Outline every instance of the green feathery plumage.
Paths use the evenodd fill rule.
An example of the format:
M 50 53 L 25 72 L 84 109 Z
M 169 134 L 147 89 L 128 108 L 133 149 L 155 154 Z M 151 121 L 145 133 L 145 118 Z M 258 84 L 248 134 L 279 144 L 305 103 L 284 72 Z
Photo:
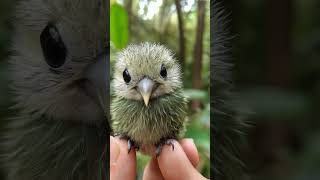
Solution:
M 146 107 L 143 101 L 131 100 L 119 97 L 114 98 L 112 102 L 111 108 L 113 123 L 113 128 L 115 132 L 125 135 L 131 138 L 138 144 L 155 144 L 159 143 L 160 139 L 165 138 L 177 138 L 178 134 L 183 130 L 185 119 L 186 112 L 185 110 L 187 102 L 181 91 L 178 91 L 156 98 L 150 102 L 150 104 Z
M 115 134 L 119 134 L 126 137 L 135 143 L 135 145 L 144 147 L 157 146 L 167 139 L 177 138 L 183 133 L 186 116 L 187 101 L 182 92 L 182 86 L 180 68 L 177 62 L 173 57 L 171 52 L 162 45 L 146 43 L 138 45 L 130 45 L 118 54 L 118 58 L 115 66 L 113 83 L 114 97 L 111 103 L 112 128 Z M 155 83 L 150 98 L 148 106 L 145 104 L 139 89 L 139 84 L 144 78 Z M 131 76 L 131 81 L 126 83 L 123 76 L 124 70 L 127 70 Z M 165 77 L 161 77 L 161 67 L 166 67 Z

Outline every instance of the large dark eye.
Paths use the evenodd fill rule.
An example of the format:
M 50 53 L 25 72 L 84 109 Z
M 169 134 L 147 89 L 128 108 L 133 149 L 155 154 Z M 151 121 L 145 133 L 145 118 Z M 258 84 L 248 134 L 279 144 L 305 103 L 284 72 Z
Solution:
M 160 75 L 164 78 L 168 77 L 167 76 L 167 71 L 164 65 L 162 63 L 160 73 Z
M 123 72 L 123 78 L 126 83 L 129 83 L 131 81 L 131 77 L 127 69 L 126 68 Z
M 42 48 L 43 54 L 48 65 L 49 65 L 54 68 L 58 68 L 62 66 L 65 63 L 67 52 L 64 42 L 63 42 L 58 30 L 53 24 L 49 23 L 42 32 L 40 36 L 40 40 Z

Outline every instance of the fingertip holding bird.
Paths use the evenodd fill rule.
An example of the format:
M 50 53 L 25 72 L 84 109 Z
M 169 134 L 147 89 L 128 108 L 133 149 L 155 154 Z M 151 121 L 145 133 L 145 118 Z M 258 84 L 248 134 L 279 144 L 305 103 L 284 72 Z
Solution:
M 155 156 L 154 155 L 150 161 L 149 161 L 144 170 L 143 175 L 143 180 L 164 180 L 164 178 L 161 173 L 157 160 L 157 157 Z
M 186 179 L 192 179 L 195 173 L 191 171 L 196 171 L 183 149 L 183 147 L 175 140 L 171 141 L 175 147 L 173 151 L 171 146 L 164 146 L 162 150 L 161 155 L 157 158 L 160 170 L 165 179 L 181 179 L 181 175 L 183 175 L 185 180 Z M 191 140 L 188 140 L 184 141 L 184 144 L 193 143 L 189 141 Z
M 131 149 L 129 153 L 128 148 L 128 140 L 124 139 L 119 136 L 114 136 L 116 137 L 112 137 L 113 139 L 117 144 L 120 150 L 120 156 L 124 155 L 122 154 L 127 154 L 129 156 L 135 155 L 136 153 L 136 149 L 134 148 Z
M 193 139 L 191 138 L 187 138 L 185 139 L 181 139 L 183 140 L 179 141 L 181 146 L 182 146 L 182 147 L 188 158 L 194 167 L 197 168 L 198 165 L 200 161 L 200 158 L 198 154 L 198 151 Z
M 110 179 L 113 180 L 123 180 L 121 179 L 133 180 L 136 175 L 136 153 L 134 149 L 129 152 L 131 153 L 128 153 L 127 145 L 127 141 L 119 138 L 120 137 L 110 137 Z
M 159 157 L 153 156 L 152 158 L 146 166 L 144 170 L 143 176 L 143 180 L 161 180 L 165 179 L 176 178 L 171 176 L 172 173 L 178 173 L 179 175 L 178 179 L 185 179 L 185 176 L 191 176 L 190 174 L 193 174 L 192 177 L 196 177 L 199 179 L 203 178 L 201 176 L 195 169 L 199 163 L 199 158 L 197 149 L 192 139 L 183 139 L 179 141 L 178 145 L 172 141 L 174 145 L 178 148 L 173 150 L 171 145 L 164 145 L 163 150 Z M 186 161 L 179 161 L 178 163 L 174 162 L 178 157 L 176 156 L 183 156 L 186 155 L 189 160 L 183 159 Z M 185 172 L 181 172 L 181 163 L 183 167 L 186 164 L 190 164 L 190 161 L 192 165 L 187 166 L 192 169 L 186 169 Z M 175 165 L 170 165 L 170 167 L 163 167 L 167 164 L 172 164 L 170 163 L 175 163 Z M 165 156 L 160 160 L 161 156 Z M 189 173 L 189 175 L 187 174 L 181 174 L 184 173 Z M 161 170 L 159 169 L 161 165 Z M 179 145 L 180 142 L 180 147 Z
M 115 138 L 111 136 L 110 137 L 110 167 L 115 166 L 120 154 L 120 147 Z
M 190 161 L 194 167 L 198 167 L 196 166 L 198 165 L 200 160 L 199 157 L 196 145 L 195 144 L 193 139 L 191 138 L 186 138 L 179 141 L 180 146 L 181 144 L 182 149 L 187 156 Z M 175 149 L 174 139 L 169 141 L 173 143 L 166 143 L 166 146 L 172 147 L 172 151 L 176 150 Z M 158 157 L 161 155 L 157 156 Z

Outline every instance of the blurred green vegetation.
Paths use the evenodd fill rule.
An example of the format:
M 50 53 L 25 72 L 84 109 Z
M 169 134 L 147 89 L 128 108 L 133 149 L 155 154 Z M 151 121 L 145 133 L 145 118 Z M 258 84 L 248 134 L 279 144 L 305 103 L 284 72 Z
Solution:
M 289 180 L 313 180 L 320 179 L 320 145 L 319 140 L 320 120 L 319 116 L 320 96 L 320 24 L 319 17 L 320 0 L 284 0 L 280 1 L 274 0 L 257 0 L 253 1 L 247 0 L 240 1 L 236 0 L 225 1 L 227 9 L 232 11 L 232 19 L 233 33 L 236 34 L 234 51 L 235 69 L 234 74 L 240 101 L 237 107 L 249 107 L 252 112 L 250 119 L 253 125 L 248 134 L 250 152 L 244 157 L 248 172 L 252 180 L 284 179 Z
M 110 26 L 111 36 L 111 64 L 114 64 L 116 57 L 116 53 L 130 43 L 151 42 L 159 43 L 163 44 L 175 52 L 178 60 L 182 57 L 180 47 L 179 40 L 181 33 L 178 28 L 179 24 L 175 1 L 171 0 L 164 1 L 152 0 L 147 1 L 129 0 L 117 1 L 115 0 L 111 2 L 111 12 L 110 16 L 111 22 Z M 205 8 L 206 14 L 204 18 L 203 45 L 202 58 L 201 63 L 202 67 L 199 72 L 200 74 L 201 88 L 194 88 L 192 81 L 194 75 L 192 69 L 193 65 L 196 60 L 194 57 L 197 31 L 197 15 L 198 11 L 197 6 L 197 1 L 193 0 L 189 1 L 184 0 L 180 1 L 183 23 L 183 30 L 185 41 L 185 59 L 183 63 L 185 94 L 190 101 L 195 101 L 200 102 L 200 106 L 195 108 L 190 103 L 190 108 L 189 112 L 187 130 L 185 137 L 189 138 L 193 138 L 196 145 L 199 151 L 200 159 L 199 171 L 207 177 L 210 177 L 210 125 L 209 86 L 209 58 L 210 54 L 209 9 L 209 3 L 206 3 Z M 144 167 L 151 158 L 138 153 L 138 178 L 142 177 Z M 112 65 L 110 70 L 112 73 Z

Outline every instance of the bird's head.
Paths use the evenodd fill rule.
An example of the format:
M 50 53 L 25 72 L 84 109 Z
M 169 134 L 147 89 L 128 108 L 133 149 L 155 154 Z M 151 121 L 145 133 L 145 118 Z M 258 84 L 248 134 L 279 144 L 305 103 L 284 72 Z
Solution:
M 30 114 L 40 116 L 46 116 L 51 119 L 84 121 L 94 123 L 105 119 L 108 106 L 109 87 L 108 72 L 109 71 L 107 55 L 107 47 L 109 43 L 108 33 L 109 29 L 108 24 L 108 0 L 26 0 L 19 2 L 16 11 L 16 17 L 14 23 L 15 31 L 13 35 L 13 39 L 12 48 L 15 53 L 10 60 L 13 85 L 16 95 L 15 101 L 17 107 Z
M 124 98 L 142 101 L 143 100 L 145 105 L 148 106 L 153 98 L 161 97 L 163 95 L 168 94 L 182 87 L 180 67 L 174 58 L 172 52 L 163 46 L 162 45 L 147 43 L 143 43 L 139 45 L 130 45 L 125 49 L 121 51 L 118 55 L 117 61 L 115 65 L 114 80 L 113 84 L 116 95 Z

